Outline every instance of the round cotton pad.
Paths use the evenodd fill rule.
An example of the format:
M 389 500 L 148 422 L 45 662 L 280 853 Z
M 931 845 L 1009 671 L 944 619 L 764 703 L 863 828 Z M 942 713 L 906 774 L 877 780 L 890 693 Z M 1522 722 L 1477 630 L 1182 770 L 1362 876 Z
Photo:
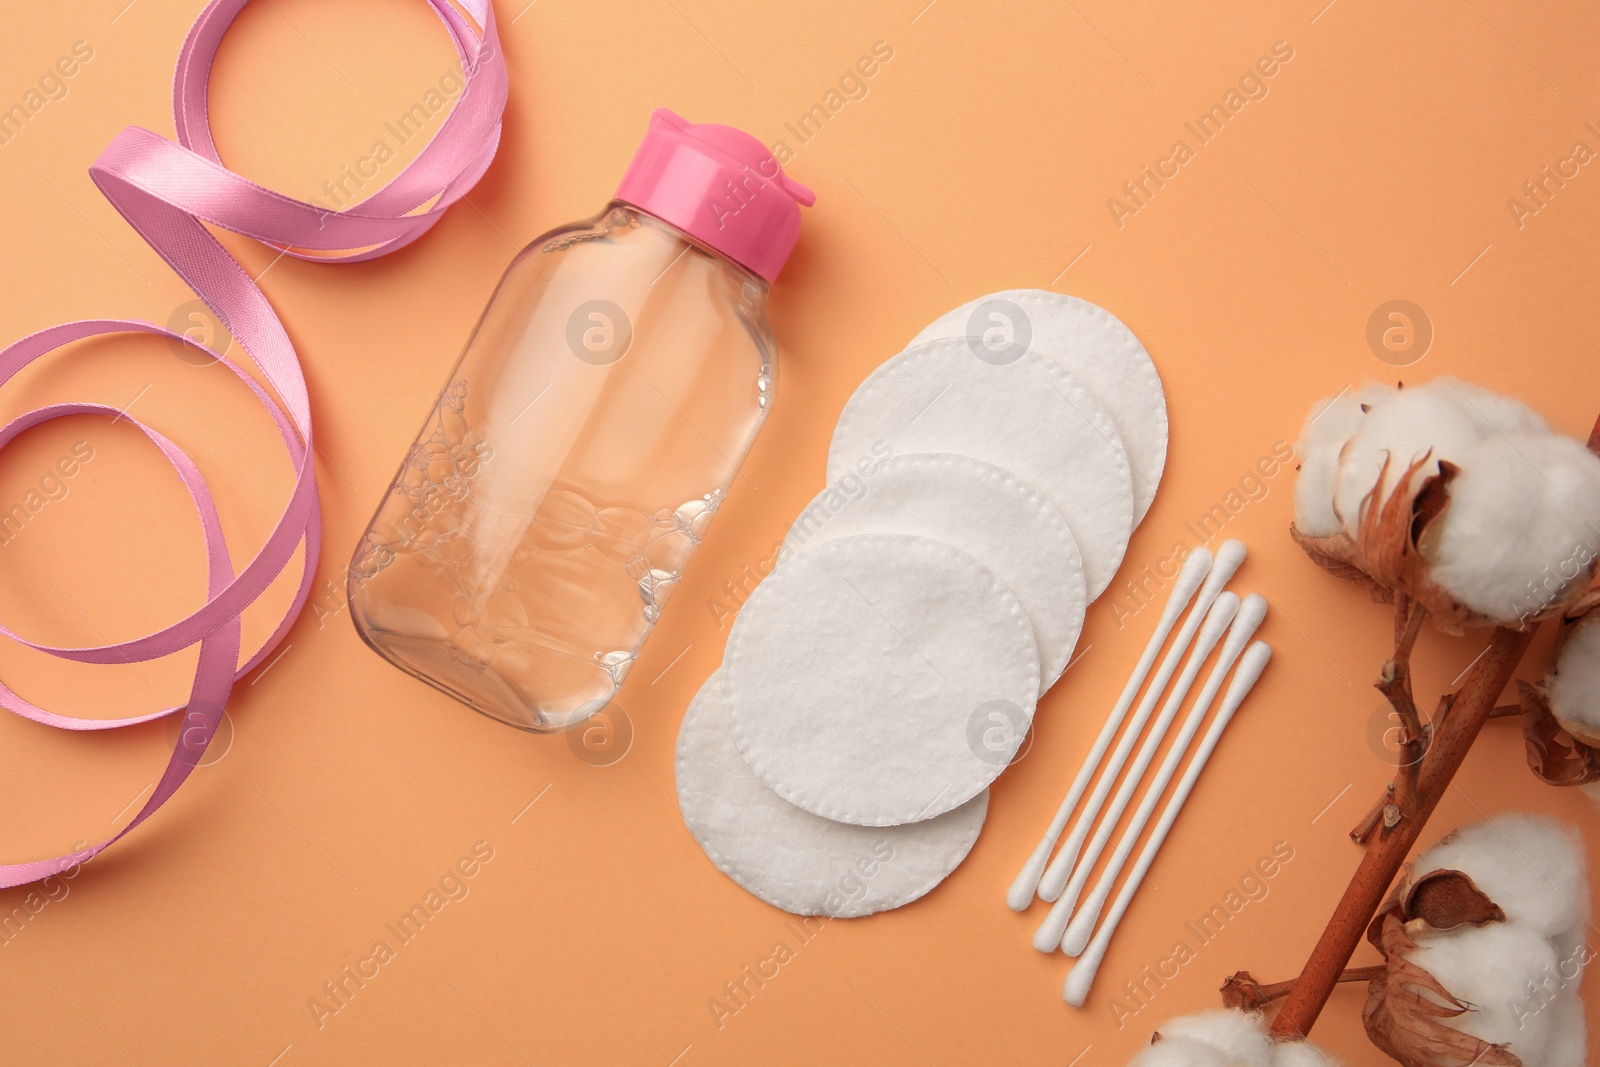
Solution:
M 967 856 L 986 818 L 988 791 L 936 818 L 901 826 L 867 828 L 821 818 L 788 803 L 762 783 L 743 761 L 728 732 L 718 673 L 711 675 L 685 713 L 677 744 L 676 774 L 679 803 L 686 826 L 716 867 L 758 898 L 793 914 L 856 917 L 896 908 L 924 895 L 947 877 Z
M 805 546 L 859 533 L 913 534 L 939 540 L 967 554 L 989 569 L 1018 598 L 1033 628 L 1040 655 L 1041 692 L 1049 687 L 1066 667 L 1081 632 L 1087 601 L 1082 561 L 1070 530 L 1057 509 L 1030 487 L 1002 469 L 970 457 L 946 453 L 914 453 L 889 459 L 861 478 L 826 489 L 809 503 L 790 529 L 779 558 L 784 561 Z
M 960 336 L 990 359 L 1004 359 L 1018 348 L 1029 348 L 1061 363 L 1105 408 L 1116 427 L 1132 468 L 1136 526 L 1148 511 L 1164 469 L 1169 429 L 1164 391 L 1158 373 L 1145 348 L 1128 327 L 1105 309 L 1078 298 L 1032 288 L 997 292 L 972 301 L 945 314 L 918 333 L 912 344 Z
M 828 477 L 834 482 L 851 471 L 858 460 L 887 445 L 896 454 L 954 451 L 1002 467 L 1039 490 L 1064 516 L 1082 554 L 1090 600 L 1097 598 L 1110 582 L 1126 550 L 1133 519 L 1132 480 L 1127 459 L 1113 422 L 1098 402 L 1056 362 L 1033 351 L 1021 351 L 1007 363 L 992 363 L 979 359 L 963 339 L 945 339 L 910 348 L 880 365 L 856 390 L 842 412 L 830 446 Z
M 1032 721 L 1039 683 L 1038 656 L 1032 630 L 1018 600 L 972 557 L 935 540 L 915 536 L 858 534 L 816 545 L 782 563 L 747 599 L 730 633 L 722 673 L 722 690 L 733 740 L 753 771 L 783 798 L 823 818 L 869 826 L 892 826 L 931 818 L 967 802 L 993 780 L 1015 753 Z

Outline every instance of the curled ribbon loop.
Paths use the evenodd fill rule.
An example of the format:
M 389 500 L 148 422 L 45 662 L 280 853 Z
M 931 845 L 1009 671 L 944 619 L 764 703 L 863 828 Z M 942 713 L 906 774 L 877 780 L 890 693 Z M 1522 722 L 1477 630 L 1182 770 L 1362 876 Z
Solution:
M 234 682 L 264 661 L 290 629 L 308 598 L 320 554 L 321 528 L 309 400 L 304 375 L 287 332 L 257 285 L 202 223 L 244 234 L 297 258 L 357 262 L 395 251 L 420 237 L 482 177 L 498 146 L 508 82 L 489 0 L 427 0 L 452 37 L 463 70 L 463 92 L 432 140 L 406 168 L 366 199 L 338 212 L 283 196 L 233 173 L 222 164 L 208 125 L 208 80 L 220 41 L 248 0 L 213 0 L 195 21 L 180 52 L 174 83 L 175 142 L 137 126 L 118 134 L 90 168 L 91 177 L 112 205 L 208 306 L 271 386 L 270 394 L 239 364 L 171 330 L 140 320 L 86 320 L 59 325 L 22 338 L 0 352 L 0 388 L 31 362 L 64 345 L 91 336 L 126 332 L 167 336 L 202 351 L 240 377 L 275 422 L 295 473 L 295 487 L 268 537 L 255 556 L 237 571 L 230 557 L 212 496 L 197 465 L 178 445 L 136 418 L 103 404 L 69 403 L 37 408 L 0 427 L 0 449 L 28 428 L 69 415 L 100 415 L 129 421 L 149 439 L 176 471 L 192 499 L 204 535 L 208 566 L 206 604 L 171 625 L 133 640 L 91 647 L 56 647 L 27 640 L 0 623 L 0 635 L 56 657 L 86 663 L 130 663 L 154 659 L 200 644 L 194 679 L 185 703 L 140 716 L 90 720 L 56 713 L 33 704 L 0 682 L 0 706 L 34 722 L 66 730 L 112 730 L 183 712 L 184 728 L 155 791 L 127 825 L 111 838 L 61 857 L 0 866 L 0 889 L 36 881 L 84 862 L 140 825 L 174 793 L 200 761 L 222 718 Z M 294 600 L 262 647 L 240 665 L 241 615 L 282 571 L 303 542 L 303 564 Z

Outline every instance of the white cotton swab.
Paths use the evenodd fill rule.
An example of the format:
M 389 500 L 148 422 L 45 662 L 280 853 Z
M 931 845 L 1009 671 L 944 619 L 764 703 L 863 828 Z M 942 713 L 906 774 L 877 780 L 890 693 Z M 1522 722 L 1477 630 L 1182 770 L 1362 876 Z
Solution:
M 1135 739 L 1142 730 L 1212 605 L 1245 560 L 1246 550 L 1242 542 L 1230 539 L 1219 546 L 1211 567 L 1188 615 L 1156 672 L 1133 716 L 1127 734 Z M 1044 872 L 1038 890 L 1039 898 L 1055 902 L 1067 882 L 1087 831 L 1081 821 Z M 1105 777 L 1114 780 L 1134 742 L 1125 737 L 1112 757 L 1111 765 L 1106 770 Z M 1097 757 L 1085 763 L 1085 769 L 1091 776 L 1101 761 Z
M 1165 705 L 1164 716 L 1168 721 L 1185 699 L 1206 659 L 1223 638 L 1239 608 L 1240 598 L 1231 591 L 1220 594 L 1205 617 L 1192 651 Z M 1080 813 L 1072 833 L 1074 856 L 1088 839 L 1097 817 L 1142 730 L 1143 721 L 1129 727 L 1089 800 Z M 1031 943 L 1041 952 L 1054 952 L 1060 947 L 1066 927 L 1075 907 L 1082 882 L 1074 879 L 1056 899 L 1050 911 L 1035 933 Z M 1131 777 L 1142 773 L 1144 768 L 1138 768 Z
M 1135 864 L 1108 914 L 1065 980 L 1063 998 L 1075 1007 L 1083 1007 L 1116 928 L 1124 916 L 1201 772 L 1236 711 L 1262 672 L 1271 656 L 1271 647 L 1259 640 L 1245 652 L 1225 696 L 1223 704 Z
M 1201 547 L 1190 554 L 1174 583 L 1167 602 L 1153 634 L 1045 833 L 1008 890 L 1006 902 L 1013 911 L 1025 911 L 1031 903 L 1048 860 L 1073 811 L 1085 793 L 1097 767 L 1112 743 L 1166 639 L 1212 567 L 1214 557 L 1209 549 Z
M 1092 892 L 1073 915 L 1060 945 L 1068 956 L 1078 956 L 1088 942 L 1115 879 L 1194 738 L 1227 677 L 1267 614 L 1268 603 L 1254 592 L 1243 600 L 1215 663 L 1167 755 L 1147 789 L 1131 823 Z M 1062 897 L 1079 898 L 1098 859 L 1172 721 L 1176 706 L 1163 709 L 1162 719 L 1152 731 L 1114 801 L 1102 817 L 1101 824 Z

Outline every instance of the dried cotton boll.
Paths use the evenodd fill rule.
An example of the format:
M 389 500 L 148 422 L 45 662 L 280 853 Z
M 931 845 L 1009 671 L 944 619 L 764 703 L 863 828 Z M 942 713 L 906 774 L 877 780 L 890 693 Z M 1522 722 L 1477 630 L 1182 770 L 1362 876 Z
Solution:
M 1558 956 L 1552 944 L 1533 927 L 1515 921 L 1470 927 L 1419 938 L 1419 947 L 1408 954 L 1409 961 L 1427 971 L 1470 1009 L 1444 1023 L 1452 1028 L 1492 1044 L 1503 1044 L 1523 1061 L 1524 1067 L 1538 1067 L 1545 1063 L 1544 1055 L 1551 1038 L 1554 1016 L 1530 990 L 1557 974 Z
M 1564 634 L 1548 686 L 1552 713 L 1575 738 L 1592 745 L 1600 745 L 1600 613 L 1589 613 L 1579 620 Z
M 1546 816 L 1506 815 L 1459 830 L 1417 858 L 1403 882 L 1399 908 L 1383 917 L 1384 947 L 1392 977 L 1407 973 L 1399 965 L 1424 971 L 1466 1009 L 1456 1016 L 1439 1016 L 1414 1006 L 1417 994 L 1428 1004 L 1440 1004 L 1440 997 L 1407 979 L 1386 986 L 1395 998 L 1370 1004 L 1364 1018 L 1378 1047 L 1420 1056 L 1424 1050 L 1449 1045 L 1465 1059 L 1474 1052 L 1464 1042 L 1502 1045 L 1526 1067 L 1578 1067 L 1586 1061 L 1586 1030 L 1579 989 L 1587 957 L 1589 894 L 1582 842 L 1570 828 Z M 1412 894 L 1433 885 L 1431 900 Z
M 1337 533 L 1341 526 L 1354 536 L 1362 498 L 1373 488 L 1386 455 L 1390 457 L 1385 494 L 1394 487 L 1411 458 L 1431 448 L 1446 458 L 1490 434 L 1543 433 L 1549 429 L 1541 417 L 1519 401 L 1466 381 L 1443 377 L 1420 386 L 1399 390 L 1373 382 L 1313 406 L 1296 450 L 1302 461 L 1296 484 L 1296 528 L 1307 536 L 1324 537 Z M 1384 408 L 1372 429 L 1364 428 L 1367 412 L 1383 402 Z M 1438 470 L 1435 463 L 1419 472 L 1418 480 Z M 1349 478 L 1341 480 L 1341 468 L 1349 470 Z
M 1341 451 L 1360 426 L 1368 407 L 1394 391 L 1387 386 L 1368 384 L 1357 390 L 1349 390 L 1314 405 L 1302 430 L 1296 453 L 1300 461 L 1294 492 L 1296 529 L 1309 536 L 1324 537 L 1337 533 L 1342 526 L 1333 508 L 1333 498 Z
M 1589 896 L 1583 843 L 1574 831 L 1553 818 L 1508 813 L 1458 830 L 1416 859 L 1412 869 L 1419 874 L 1435 870 L 1458 870 L 1468 875 L 1477 887 L 1500 907 L 1510 922 L 1525 924 L 1544 938 L 1559 940 L 1582 935 L 1589 913 Z
M 1267 1035 L 1263 1016 L 1236 1010 L 1203 1013 L 1171 1020 L 1160 1027 L 1158 1040 L 1135 1056 L 1127 1067 L 1339 1067 L 1336 1062 L 1306 1042 L 1276 1043 Z
M 1358 536 L 1362 503 L 1377 483 L 1381 471 L 1384 475 L 1384 483 L 1377 499 L 1379 503 L 1390 495 L 1413 460 L 1431 452 L 1431 461 L 1415 472 L 1413 486 L 1437 472 L 1440 458 L 1457 463 L 1482 437 L 1481 425 L 1447 382 L 1433 382 L 1398 390 L 1373 405 L 1343 450 L 1333 496 L 1334 509 L 1350 537 Z
M 1600 460 L 1577 442 L 1550 432 L 1543 419 L 1520 402 L 1466 382 L 1442 377 L 1420 386 L 1390 390 L 1370 386 L 1350 404 L 1339 398 L 1308 423 L 1302 443 L 1302 473 L 1296 484 L 1296 522 L 1290 533 L 1313 560 L 1334 575 L 1366 582 L 1382 602 L 1402 593 L 1416 600 L 1442 631 L 1457 634 L 1467 627 L 1495 624 L 1515 626 L 1575 609 L 1595 571 L 1600 550 Z M 1337 462 L 1330 494 L 1328 464 Z
M 1449 488 L 1449 504 L 1422 545 L 1432 580 L 1459 603 L 1497 622 L 1518 625 L 1529 618 L 1571 602 L 1589 584 L 1600 548 L 1600 458 L 1572 439 L 1553 434 L 1491 435 L 1455 458 L 1461 469 Z

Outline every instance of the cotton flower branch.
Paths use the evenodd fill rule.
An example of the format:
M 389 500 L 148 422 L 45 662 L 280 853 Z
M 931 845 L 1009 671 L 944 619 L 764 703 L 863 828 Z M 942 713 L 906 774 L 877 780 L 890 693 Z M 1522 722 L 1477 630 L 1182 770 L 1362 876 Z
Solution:
M 1401 767 L 1378 803 L 1352 836 L 1366 847 L 1362 861 L 1300 977 L 1289 985 L 1270 1033 L 1281 1039 L 1307 1034 L 1365 934 L 1394 961 L 1382 981 L 1393 985 L 1382 1006 L 1374 1041 L 1395 1055 L 1377 1036 L 1414 1029 L 1448 1045 L 1456 1039 L 1420 1025 L 1428 1018 L 1452 1019 L 1464 1005 L 1405 967 L 1420 943 L 1407 944 L 1412 927 L 1374 921 L 1397 874 L 1484 724 L 1503 711 L 1496 706 L 1541 621 L 1585 612 L 1597 602 L 1589 588 L 1600 560 L 1600 459 L 1580 444 L 1550 431 L 1540 417 L 1516 401 L 1463 382 L 1442 379 L 1414 389 L 1370 386 L 1338 396 L 1314 411 L 1303 434 L 1292 536 L 1325 571 L 1366 585 L 1376 600 L 1395 604 L 1395 651 L 1377 680 L 1403 727 Z M 1560 672 L 1520 701 L 1530 765 L 1547 781 L 1571 784 L 1600 781 L 1600 754 L 1584 737 L 1600 740 L 1600 637 L 1572 627 L 1593 645 L 1560 682 Z M 1446 634 L 1494 626 L 1488 645 L 1456 693 L 1442 696 L 1431 726 L 1423 727 L 1411 688 L 1410 656 L 1425 618 Z M 1251 981 L 1229 995 L 1276 998 L 1280 990 Z M 1569 701 L 1547 699 L 1557 687 L 1580 694 Z M 1600 422 L 1590 440 L 1600 444 Z

